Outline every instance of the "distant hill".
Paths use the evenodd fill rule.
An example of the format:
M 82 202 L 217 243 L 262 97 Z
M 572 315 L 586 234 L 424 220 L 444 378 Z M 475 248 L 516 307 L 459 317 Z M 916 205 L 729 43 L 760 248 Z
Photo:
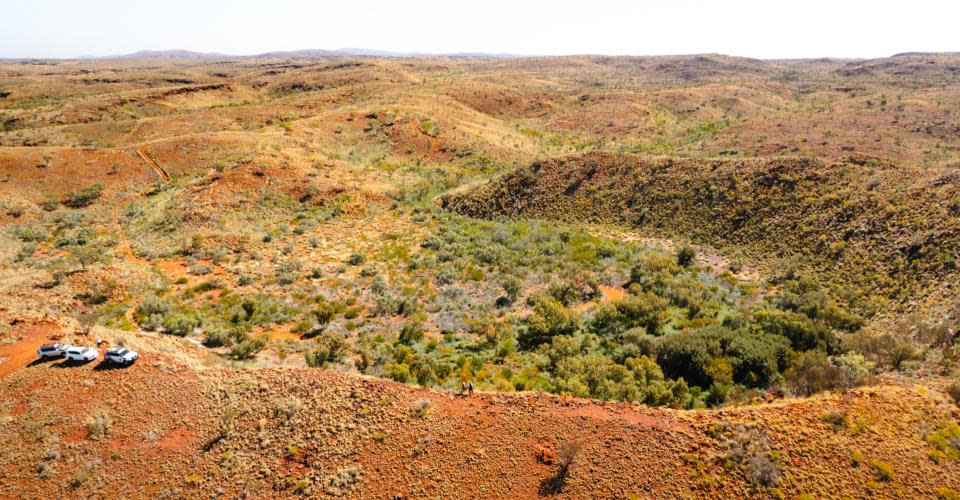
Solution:
M 170 60 L 193 60 L 239 58 L 297 58 L 302 59 L 340 57 L 377 57 L 381 58 L 414 57 L 448 57 L 493 59 L 494 58 L 515 58 L 524 56 L 509 54 L 467 53 L 435 54 L 408 52 L 398 52 L 356 48 L 342 48 L 337 50 L 319 49 L 308 49 L 285 51 L 274 51 L 253 55 L 231 55 L 219 53 L 199 52 L 184 50 L 144 50 L 131 53 L 98 57 L 81 57 L 78 59 L 124 60 L 145 59 Z
M 143 50 L 132 53 L 100 57 L 95 59 L 120 60 L 149 59 L 174 60 L 190 60 L 213 59 L 220 59 L 232 57 L 227 55 L 218 53 L 207 53 L 184 50 Z
M 499 53 L 469 52 L 444 53 L 402 52 L 357 48 L 342 48 L 333 50 L 327 49 L 305 49 L 285 51 L 273 51 L 251 55 L 235 55 L 211 52 L 199 52 L 187 50 L 143 50 L 131 53 L 105 56 L 81 56 L 76 59 L 123 60 L 146 59 L 167 60 L 193 60 L 239 58 L 297 58 L 302 59 L 340 57 L 416 58 L 439 57 L 487 59 L 512 59 L 530 57 L 521 54 Z M 925 56 L 930 57 L 960 57 L 960 52 L 903 52 L 885 58 L 863 59 L 834 58 L 801 59 L 775 59 L 765 60 L 713 54 L 693 54 L 688 57 L 695 59 L 693 63 L 701 64 L 705 62 L 732 61 L 756 64 L 767 62 L 846 62 L 850 64 L 888 60 L 894 58 Z M 618 59 L 650 58 L 650 56 L 603 56 Z M 16 58 L 4 59 L 0 60 L 20 60 Z
M 277 51 L 260 54 L 252 57 L 278 57 L 301 58 L 341 57 L 346 56 L 391 58 L 389 57 L 449 57 L 472 58 L 511 58 L 524 57 L 519 55 L 509 54 L 471 53 L 452 53 L 436 54 L 412 52 L 399 52 L 354 48 L 344 48 L 336 50 L 309 49 L 290 51 Z

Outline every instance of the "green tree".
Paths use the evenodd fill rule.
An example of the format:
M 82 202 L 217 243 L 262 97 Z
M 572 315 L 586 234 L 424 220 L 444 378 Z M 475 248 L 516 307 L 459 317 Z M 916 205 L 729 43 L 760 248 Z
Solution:
M 534 312 L 526 320 L 526 330 L 522 332 L 519 338 L 521 345 L 528 349 L 550 342 L 552 338 L 558 335 L 569 335 L 575 332 L 579 326 L 579 318 L 577 314 L 569 310 L 553 297 L 542 295 L 536 297 L 533 304 Z

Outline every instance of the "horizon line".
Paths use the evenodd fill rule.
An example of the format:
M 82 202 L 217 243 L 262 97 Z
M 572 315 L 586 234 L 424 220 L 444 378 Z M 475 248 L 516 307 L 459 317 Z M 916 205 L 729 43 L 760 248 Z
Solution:
M 355 48 L 321 49 L 313 48 L 304 49 L 278 50 L 246 54 L 232 54 L 217 52 L 196 51 L 189 49 L 143 49 L 128 53 L 101 55 L 56 56 L 0 56 L 0 60 L 9 61 L 49 60 L 72 61 L 116 60 L 121 59 L 175 59 L 179 59 L 210 60 L 236 58 L 279 57 L 311 57 L 308 53 L 315 53 L 313 57 L 427 58 L 434 57 L 463 57 L 501 59 L 521 59 L 575 57 L 670 57 L 693 56 L 718 56 L 766 61 L 800 60 L 866 60 L 910 56 L 941 56 L 960 55 L 960 51 L 906 51 L 878 57 L 828 56 L 782 57 L 759 57 L 743 56 L 714 52 L 702 52 L 659 54 L 603 53 L 532 54 L 474 51 L 442 52 L 391 51 L 375 49 Z

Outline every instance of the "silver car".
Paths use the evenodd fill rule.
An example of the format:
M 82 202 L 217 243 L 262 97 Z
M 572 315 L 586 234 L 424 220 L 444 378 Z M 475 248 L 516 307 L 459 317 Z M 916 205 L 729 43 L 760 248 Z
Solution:
M 41 359 L 62 357 L 65 353 L 65 350 L 71 347 L 70 345 L 66 344 L 54 343 L 56 344 L 45 344 L 40 347 L 37 352 L 37 356 Z

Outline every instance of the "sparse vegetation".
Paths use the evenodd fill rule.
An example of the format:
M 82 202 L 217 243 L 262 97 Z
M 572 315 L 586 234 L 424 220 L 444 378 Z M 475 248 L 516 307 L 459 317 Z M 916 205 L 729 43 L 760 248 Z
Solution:
M 67 193 L 61 201 L 64 206 L 71 208 L 82 208 L 88 206 L 101 196 L 105 185 L 97 183 L 90 186 L 86 187 L 79 191 L 75 192 L 72 191 Z
M 738 426 L 733 429 L 733 435 L 728 444 L 729 448 L 727 455 L 728 460 L 740 467 L 746 477 L 751 483 L 768 487 L 776 486 L 781 474 L 774 454 L 771 450 L 768 438 L 763 432 L 757 429 Z
M 86 424 L 90 439 L 97 440 L 106 436 L 110 433 L 113 421 L 109 414 L 105 411 L 101 410 L 87 419 Z
M 293 57 L 163 61 L 2 61 L 0 108 L 0 292 L 0 471 L 0 496 L 110 496 L 124 479 L 159 497 L 412 496 L 755 496 L 956 496 L 958 371 L 958 180 L 956 55 L 901 55 L 881 60 L 762 61 L 711 55 L 686 57 L 457 58 Z M 30 361 L 40 341 L 94 345 L 137 349 L 143 358 L 132 366 Z

